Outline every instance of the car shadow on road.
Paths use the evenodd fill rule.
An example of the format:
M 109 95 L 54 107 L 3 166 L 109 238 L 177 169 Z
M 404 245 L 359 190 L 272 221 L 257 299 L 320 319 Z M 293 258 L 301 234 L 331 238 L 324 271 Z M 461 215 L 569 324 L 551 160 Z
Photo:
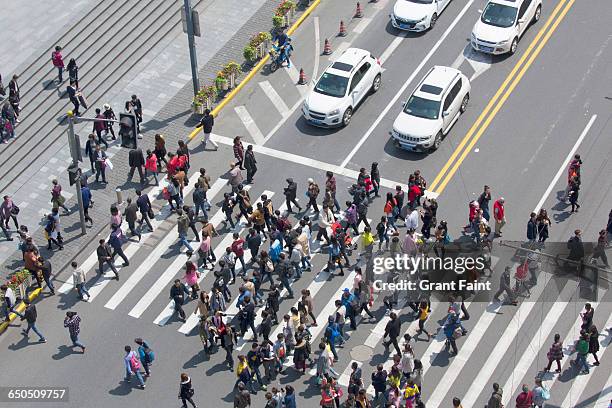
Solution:
M 407 38 L 418 38 L 422 37 L 427 34 L 430 30 L 426 30 L 421 32 L 417 32 L 407 31 L 400 30 L 394 27 L 393 26 L 390 20 L 389 20 L 386 25 L 385 30 L 388 34 L 395 36 L 403 36 Z
M 389 155 L 393 157 L 398 159 L 416 162 L 421 161 L 428 158 L 429 156 L 428 152 L 423 153 L 413 152 L 396 147 L 393 142 L 393 138 L 389 134 L 387 141 L 384 146 L 384 152 Z
M 321 137 L 332 136 L 340 131 L 343 127 L 329 128 L 322 128 L 311 125 L 301 115 L 296 118 L 295 126 L 300 134 L 311 136 L 317 136 Z

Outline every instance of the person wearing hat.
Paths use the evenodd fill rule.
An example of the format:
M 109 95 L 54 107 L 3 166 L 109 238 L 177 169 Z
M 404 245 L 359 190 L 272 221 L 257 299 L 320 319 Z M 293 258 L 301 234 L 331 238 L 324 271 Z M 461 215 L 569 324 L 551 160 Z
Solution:
M 291 205 L 292 204 L 298 207 L 298 212 L 302 212 L 302 207 L 296 202 L 297 192 L 297 183 L 294 182 L 292 178 L 287 178 L 286 181 L 288 186 L 284 188 L 284 193 L 286 200 L 287 208 L 289 213 L 293 212 Z
M 112 140 L 115 140 L 116 138 L 113 128 L 113 122 L 110 120 L 117 120 L 117 118 L 113 110 L 110 105 L 110 104 L 107 103 L 103 105 L 104 110 L 103 115 L 106 120 L 107 120 L 105 124 L 105 132 L 106 136 L 110 132 L 112 136 Z

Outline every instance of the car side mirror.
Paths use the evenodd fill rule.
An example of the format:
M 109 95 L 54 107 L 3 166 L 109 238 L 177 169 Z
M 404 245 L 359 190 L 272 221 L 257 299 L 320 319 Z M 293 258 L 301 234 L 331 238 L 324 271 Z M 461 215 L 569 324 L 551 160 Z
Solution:
M 449 111 L 443 111 L 442 116 L 445 117 L 449 115 Z
M 478 9 L 478 13 L 481 14 L 483 13 L 483 10 L 482 9 Z
M 354 95 L 358 94 L 358 90 L 353 90 L 352 93 Z
M 526 19 L 522 18 L 518 20 L 518 23 L 521 24 L 525 23 L 525 20 Z

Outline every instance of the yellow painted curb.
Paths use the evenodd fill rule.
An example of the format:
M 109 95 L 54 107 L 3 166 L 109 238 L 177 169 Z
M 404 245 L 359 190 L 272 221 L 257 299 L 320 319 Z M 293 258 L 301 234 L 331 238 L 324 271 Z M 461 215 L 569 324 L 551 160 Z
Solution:
M 214 117 L 218 116 L 219 112 L 227 105 L 248 82 L 258 73 L 269 60 L 270 56 L 266 54 L 237 86 L 226 96 L 220 102 L 211 112 Z M 321 0 L 315 0 L 302 14 L 291 27 L 287 30 L 287 34 L 290 35 L 296 31 L 297 29 L 303 22 L 321 2 Z M 196 128 L 188 135 L 188 140 L 192 140 L 201 130 L 201 128 Z
M 1 334 L 6 330 L 9 325 L 17 316 L 15 313 L 11 313 L 9 317 L 10 321 L 8 322 L 4 322 L 0 323 L 0 334 Z M 28 295 L 28 300 L 31 302 L 39 296 L 42 290 L 41 288 L 37 288 L 32 292 Z M 25 309 L 26 307 L 24 302 L 21 302 L 16 308 L 18 312 L 22 313 Z

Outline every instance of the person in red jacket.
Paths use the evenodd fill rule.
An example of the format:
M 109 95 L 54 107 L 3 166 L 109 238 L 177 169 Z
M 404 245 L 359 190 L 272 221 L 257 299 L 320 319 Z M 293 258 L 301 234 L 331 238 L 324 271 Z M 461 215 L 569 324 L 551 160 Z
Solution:
M 500 237 L 502 236 L 502 231 L 501 233 L 502 228 L 506 223 L 505 210 L 504 205 L 505 201 L 503 197 L 501 197 L 495 201 L 493 207 L 495 223 L 495 236 Z
M 531 408 L 533 404 L 533 396 L 532 391 L 530 391 L 528 386 L 524 383 L 522 387 L 522 392 L 517 396 L 516 401 L 516 408 Z
M 63 81 L 63 77 L 64 65 L 63 57 L 61 53 L 62 47 L 58 45 L 57 45 L 52 53 L 52 62 L 53 66 L 57 68 L 58 72 L 58 82 L 60 85 Z
M 420 197 L 422 194 L 421 188 L 416 184 L 412 184 L 409 188 L 408 193 L 408 197 L 409 205 L 411 209 L 415 209 L 418 205 L 418 201 Z

